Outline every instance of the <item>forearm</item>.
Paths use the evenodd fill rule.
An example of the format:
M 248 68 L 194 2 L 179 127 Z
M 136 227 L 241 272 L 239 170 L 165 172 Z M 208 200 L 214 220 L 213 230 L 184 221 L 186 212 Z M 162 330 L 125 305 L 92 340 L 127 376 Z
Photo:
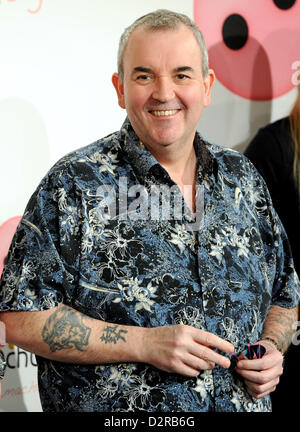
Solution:
M 7 341 L 35 354 L 54 360 L 63 362 L 97 364 L 116 362 L 141 361 L 141 349 L 143 345 L 144 329 L 140 327 L 116 325 L 91 318 L 65 305 L 61 305 L 55 308 L 46 311 L 32 312 L 8 312 L 1 314 L 1 319 L 6 323 L 7 333 Z
M 5 312 L 0 317 L 6 324 L 7 330 L 7 341 L 36 354 L 49 359 L 64 362 L 82 364 L 98 364 L 128 362 L 138 362 L 147 363 L 169 373 L 177 373 L 188 376 L 197 376 L 201 370 L 211 369 L 217 364 L 225 368 L 229 368 L 230 362 L 228 358 L 216 352 L 216 349 L 230 354 L 234 353 L 234 346 L 230 343 L 213 334 L 191 326 L 179 325 L 148 328 L 112 324 L 91 318 L 67 306 L 62 305 L 51 310 L 39 312 Z
M 264 340 L 265 338 L 269 338 L 274 341 L 278 348 L 281 353 L 285 353 L 291 343 L 294 331 L 293 326 L 294 322 L 298 320 L 298 307 L 290 309 L 283 308 L 278 306 L 271 306 L 264 324 L 263 332 L 260 340 Z

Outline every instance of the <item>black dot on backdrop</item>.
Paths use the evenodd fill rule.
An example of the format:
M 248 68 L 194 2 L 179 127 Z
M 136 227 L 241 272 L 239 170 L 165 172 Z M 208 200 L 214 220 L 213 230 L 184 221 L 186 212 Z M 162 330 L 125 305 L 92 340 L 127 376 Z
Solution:
M 242 48 L 246 43 L 248 39 L 248 26 L 246 21 L 241 15 L 237 14 L 233 14 L 228 16 L 224 22 L 222 30 L 222 34 L 224 42 L 230 49 L 234 50 L 238 50 Z
M 280 9 L 285 10 L 289 9 L 295 4 L 296 0 L 273 0 L 274 4 Z

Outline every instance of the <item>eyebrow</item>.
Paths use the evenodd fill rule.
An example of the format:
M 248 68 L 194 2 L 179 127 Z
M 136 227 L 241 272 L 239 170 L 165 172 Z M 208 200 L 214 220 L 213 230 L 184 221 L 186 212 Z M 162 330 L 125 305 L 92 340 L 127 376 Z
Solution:
M 137 66 L 139 67 L 135 67 L 133 70 L 133 74 L 136 73 L 140 72 L 147 73 L 153 73 L 153 70 L 149 68 L 141 66 Z
M 133 74 L 136 73 L 140 72 L 145 73 L 154 73 L 154 71 L 150 68 L 145 67 L 141 66 L 138 66 L 133 69 Z M 174 72 L 180 73 L 178 72 L 187 72 L 185 71 L 193 72 L 194 70 L 192 67 L 188 66 L 181 66 L 176 68 L 175 67 Z
M 192 72 L 195 70 L 192 67 L 188 66 L 180 66 L 182 67 L 175 68 L 175 70 L 173 71 L 178 72 L 185 72 L 187 71 Z

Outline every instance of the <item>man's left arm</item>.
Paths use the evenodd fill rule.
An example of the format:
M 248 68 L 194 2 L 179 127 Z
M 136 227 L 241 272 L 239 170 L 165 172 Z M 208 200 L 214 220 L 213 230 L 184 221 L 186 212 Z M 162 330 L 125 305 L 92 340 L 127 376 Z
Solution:
M 294 331 L 294 324 L 298 319 L 298 307 L 289 309 L 275 306 L 271 306 L 265 321 L 260 343 L 266 348 L 266 353 L 262 359 L 252 360 L 242 360 L 237 363 L 236 372 L 240 374 L 244 379 L 245 385 L 249 394 L 256 398 L 261 398 L 275 390 L 283 370 L 283 356 L 292 342 Z

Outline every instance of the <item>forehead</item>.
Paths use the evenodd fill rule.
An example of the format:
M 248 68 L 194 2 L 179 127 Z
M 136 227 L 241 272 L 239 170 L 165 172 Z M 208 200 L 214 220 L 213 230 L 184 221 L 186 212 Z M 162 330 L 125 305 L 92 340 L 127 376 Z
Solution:
M 126 66 L 134 67 L 141 62 L 145 65 L 165 61 L 176 63 L 181 63 L 186 65 L 194 63 L 201 65 L 201 48 L 195 36 L 191 30 L 182 24 L 173 29 L 166 29 L 152 30 L 141 27 L 134 30 L 130 36 L 124 54 L 123 59 L 124 69 Z

